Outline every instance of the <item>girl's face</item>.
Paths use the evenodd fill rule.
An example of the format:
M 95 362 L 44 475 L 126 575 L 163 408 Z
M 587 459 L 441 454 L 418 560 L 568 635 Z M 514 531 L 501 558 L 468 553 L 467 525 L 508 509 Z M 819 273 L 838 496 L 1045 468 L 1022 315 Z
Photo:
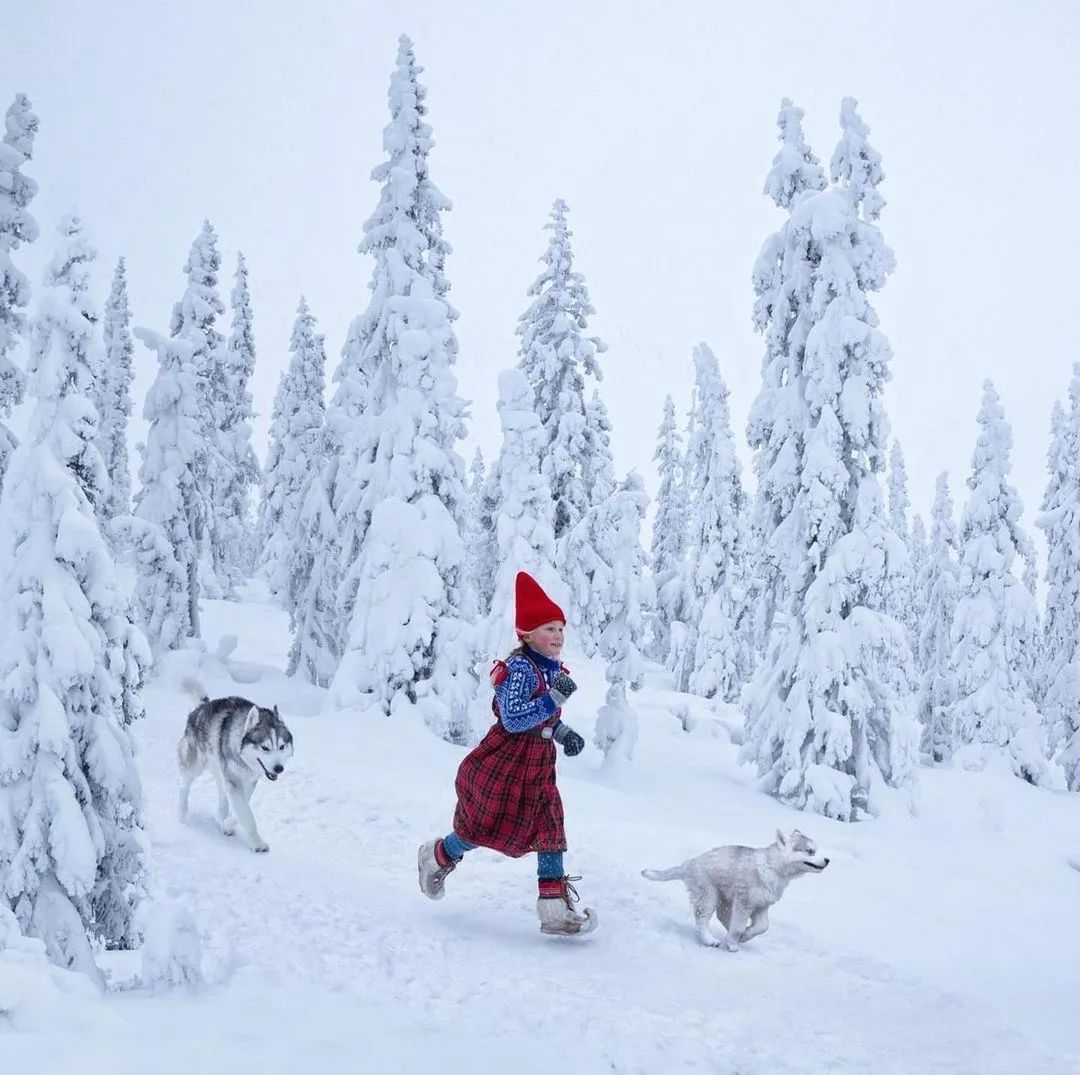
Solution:
M 523 637 L 524 641 L 542 655 L 555 659 L 561 655 L 564 641 L 564 625 L 562 621 L 552 621 L 542 625 Z

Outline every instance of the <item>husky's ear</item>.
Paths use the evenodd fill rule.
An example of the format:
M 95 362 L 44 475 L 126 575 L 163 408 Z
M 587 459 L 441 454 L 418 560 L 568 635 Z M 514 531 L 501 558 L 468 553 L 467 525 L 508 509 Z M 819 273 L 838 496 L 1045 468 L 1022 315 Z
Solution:
M 275 704 L 273 708 L 273 713 L 275 718 L 280 719 L 278 708 L 279 707 Z
M 776 840 L 778 845 L 782 848 L 786 848 L 788 842 L 787 838 L 781 830 L 777 829 L 776 832 Z
M 258 722 L 259 718 L 259 708 L 253 704 L 246 718 L 243 728 L 243 734 L 246 735 L 252 731 Z

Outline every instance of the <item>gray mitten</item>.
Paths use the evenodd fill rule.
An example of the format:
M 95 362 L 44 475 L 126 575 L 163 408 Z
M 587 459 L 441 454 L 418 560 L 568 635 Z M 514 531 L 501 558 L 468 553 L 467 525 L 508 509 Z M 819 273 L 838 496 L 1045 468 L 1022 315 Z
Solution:
M 567 725 L 560 721 L 554 726 L 553 739 L 562 746 L 566 756 L 576 756 L 584 749 L 585 739 Z
M 559 708 L 562 708 L 567 700 L 576 691 L 577 686 L 574 682 L 567 674 L 560 672 L 553 681 L 550 693 L 556 702 Z

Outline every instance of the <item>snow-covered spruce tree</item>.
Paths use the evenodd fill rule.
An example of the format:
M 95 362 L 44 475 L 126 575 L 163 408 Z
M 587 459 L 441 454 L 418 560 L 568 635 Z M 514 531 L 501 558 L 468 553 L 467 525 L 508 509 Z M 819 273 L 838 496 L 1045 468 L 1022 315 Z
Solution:
M 609 441 L 610 422 L 598 393 L 594 393 L 586 411 L 585 454 L 581 461 L 582 483 L 588 495 L 588 505 L 582 518 L 564 534 L 557 546 L 556 560 L 561 565 L 560 572 L 573 596 L 569 614 L 579 640 L 587 656 L 593 656 L 599 645 L 600 637 L 610 618 L 602 597 L 608 588 L 603 565 L 606 555 L 594 547 L 594 540 L 606 540 L 596 528 L 603 523 L 603 509 L 614 491 L 613 463 Z
M 954 512 L 946 473 L 942 471 L 937 480 L 932 516 L 930 544 L 915 587 L 919 597 L 921 626 L 917 662 L 921 672 L 918 715 L 922 729 L 922 752 L 935 761 L 940 762 L 951 757 L 955 745 L 950 713 L 956 698 L 956 681 L 952 666 L 951 628 L 957 597 L 958 574 Z
M 489 490 L 497 507 L 494 523 L 497 544 L 493 562 L 496 566 L 490 613 L 482 628 L 477 651 L 484 657 L 502 656 L 514 639 L 515 576 L 522 570 L 533 576 L 547 592 L 557 598 L 563 586 L 555 574 L 554 506 L 549 488 L 537 465 L 546 438 L 539 416 L 535 413 L 533 389 L 519 369 L 504 370 L 498 377 L 498 410 L 502 432 L 501 450 L 489 476 L 489 484 L 497 481 L 497 488 Z M 479 687 L 479 709 L 490 711 L 490 686 L 485 680 Z
M 29 98 L 18 93 L 6 113 L 4 134 L 0 144 L 0 489 L 8 459 L 16 444 L 15 438 L 4 422 L 13 408 L 22 401 L 25 381 L 22 372 L 9 358 L 18 339 L 25 331 L 25 317 L 22 312 L 30 300 L 30 288 L 27 278 L 13 263 L 11 255 L 21 244 L 34 241 L 38 233 L 37 223 L 26 208 L 37 192 L 36 182 L 20 172 L 23 165 L 32 158 L 33 143 L 38 127 L 38 117 L 32 112 Z
M 53 963 L 101 978 L 93 957 L 93 945 L 131 949 L 136 943 L 135 911 L 145 885 L 145 843 L 141 828 L 141 794 L 128 725 L 141 714 L 140 687 L 149 656 L 142 634 L 131 623 L 110 553 L 100 531 L 94 505 L 104 502 L 106 473 L 97 446 L 97 418 L 91 399 L 93 376 L 86 344 L 90 330 L 76 285 L 86 261 L 72 256 L 82 243 L 69 220 L 61 226 L 61 251 L 52 263 L 30 354 L 29 391 L 35 401 L 27 438 L 13 454 L 0 502 L 0 600 L 9 613 L 0 623 L 0 818 L 0 877 L 5 898 L 25 933 L 41 938 Z
M 543 472 L 555 501 L 555 534 L 557 543 L 583 516 L 592 502 L 584 481 L 583 464 L 591 447 L 586 429 L 585 376 L 602 377 L 595 355 L 607 348 L 598 338 L 585 336 L 588 316 L 594 313 L 583 275 L 573 270 L 572 233 L 566 223 L 567 204 L 560 199 L 555 202 L 545 229 L 553 232 L 542 261 L 546 266 L 527 293 L 534 301 L 521 316 L 516 331 L 520 338 L 519 365 L 534 389 L 535 406 L 545 431 L 545 445 L 541 456 Z
M 607 692 L 604 705 L 598 711 L 594 742 L 606 756 L 631 759 L 638 735 L 638 717 L 627 701 L 627 688 L 640 689 L 644 672 L 642 655 L 646 623 L 656 597 L 652 583 L 645 573 L 647 557 L 641 543 L 641 528 L 648 502 L 641 477 L 632 471 L 607 500 L 591 509 L 590 515 L 594 520 L 594 547 L 603 562 L 603 570 L 594 577 L 593 597 L 605 610 L 605 624 L 599 638 L 598 651 L 606 666 Z
M 402 710 L 416 712 L 434 732 L 451 741 L 462 741 L 470 734 L 466 711 L 475 687 L 471 631 L 461 615 L 465 560 L 461 529 L 464 512 L 464 464 L 454 448 L 464 433 L 464 408 L 452 369 L 457 348 L 448 307 L 435 288 L 445 289 L 432 266 L 431 188 L 425 164 L 431 144 L 430 127 L 422 121 L 411 44 L 403 37 L 389 92 L 391 120 L 383 135 L 389 159 L 372 174 L 384 186 L 361 247 L 374 256 L 371 304 L 352 327 L 342 362 L 358 382 L 361 410 L 342 464 L 351 467 L 337 479 L 356 552 L 343 587 L 351 612 L 345 650 L 330 690 L 338 707 L 358 707 L 392 714 Z
M 867 130 L 849 97 L 841 108 L 842 138 L 830 165 L 836 186 L 823 192 L 803 186 L 790 202 L 790 219 L 758 263 L 756 316 L 768 339 L 763 388 L 751 416 L 751 440 L 758 452 L 761 533 L 784 575 L 772 584 L 776 599 L 764 657 L 743 696 L 748 725 L 744 756 L 757 764 L 764 788 L 791 804 L 845 821 L 873 808 L 882 782 L 903 786 L 915 778 L 918 731 L 898 681 L 910 674 L 911 654 L 903 626 L 881 609 L 893 537 L 887 522 L 879 478 L 884 468 L 888 428 L 881 399 L 891 354 L 866 294 L 880 289 L 895 261 L 875 222 L 883 202 L 876 188 L 883 177 L 879 156 L 866 141 Z M 780 123 L 787 151 L 800 114 L 785 105 Z M 792 190 L 790 175 L 771 176 L 767 189 Z M 788 154 L 797 170 L 808 160 L 805 149 Z
M 134 596 L 136 614 L 155 661 L 164 653 L 179 647 L 190 633 L 187 575 L 183 567 L 175 558 L 174 551 L 161 526 L 134 515 L 122 515 L 109 520 L 109 536 L 118 558 L 133 564 L 137 581 Z
M 333 480 L 338 459 L 330 453 L 334 441 L 327 425 L 321 429 L 321 462 L 313 467 L 300 509 L 297 525 L 297 546 L 302 552 L 306 575 L 296 575 L 297 586 L 292 601 L 293 638 L 288 657 L 287 674 L 292 675 L 299 673 L 309 682 L 321 687 L 328 687 L 340 660 L 342 629 L 338 619 L 339 566 L 336 557 L 338 528 L 332 505 Z
M 352 321 L 334 379 L 337 386 L 327 419 L 339 461 L 333 469 L 331 494 L 337 525 L 338 558 L 340 563 L 339 618 L 343 627 L 352 620 L 358 583 L 357 564 L 376 501 L 367 495 L 381 430 L 378 414 L 381 404 L 372 397 L 372 387 L 382 355 L 383 329 L 380 323 L 388 298 L 401 293 L 402 282 L 391 279 L 389 251 L 395 250 L 409 267 L 429 280 L 436 297 L 443 300 L 450 323 L 458 316 L 445 299 L 449 286 L 444 266 L 451 247 L 442 237 L 441 213 L 453 207 L 430 178 L 428 158 L 434 144 L 430 125 L 425 122 L 427 89 L 418 81 L 423 69 L 416 63 L 411 41 L 402 34 L 388 91 L 391 120 L 384 130 L 383 143 L 388 158 L 372 171 L 371 180 L 381 184 L 379 202 L 364 226 L 365 235 L 358 247 L 360 254 L 371 254 L 375 262 L 369 287 L 371 297 L 366 309 Z M 453 365 L 459 347 L 452 326 L 444 342 L 448 364 Z
M 81 220 L 76 216 L 64 216 L 58 225 L 59 241 L 45 272 L 45 287 L 39 312 L 32 330 L 31 361 L 36 366 L 47 364 L 50 351 L 55 349 L 67 356 L 64 361 L 70 376 L 79 380 L 62 396 L 66 421 L 76 429 L 78 440 L 71 448 L 81 451 L 80 457 L 70 454 L 65 460 L 99 518 L 103 519 L 108 494 L 109 478 L 98 445 L 99 415 L 95 405 L 99 396 L 101 361 L 100 342 L 96 333 L 98 314 L 89 294 L 90 273 L 97 253 L 83 234 Z
M 496 557 L 497 539 L 494 520 L 498 507 L 498 477 L 493 467 L 490 475 L 486 470 L 481 450 L 477 448 L 471 465 L 464 535 L 466 551 L 466 573 L 471 604 L 477 617 L 485 618 L 491 613 L 491 602 L 497 568 Z
M 900 541 L 894 545 L 900 555 L 899 562 L 891 566 L 886 585 L 885 608 L 889 614 L 905 625 L 913 653 L 917 650 L 918 616 L 914 600 L 914 576 L 909 547 L 911 539 L 909 517 L 910 505 L 906 467 L 900 441 L 894 438 L 890 452 L 887 484 L 889 520 L 892 531 Z
M 656 592 L 656 604 L 650 632 L 651 655 L 658 660 L 665 661 L 670 647 L 672 623 L 681 616 L 683 563 L 687 538 L 687 519 L 686 492 L 683 482 L 684 461 L 672 398 L 669 394 L 665 399 L 663 414 L 653 458 L 657 465 L 659 481 L 651 547 L 652 576 Z
M 260 478 L 259 468 L 251 442 L 252 397 L 248 387 L 255 365 L 255 346 L 253 332 L 253 319 L 245 258 L 241 252 L 237 259 L 234 288 L 231 293 L 232 325 L 223 365 L 224 383 L 220 394 L 221 410 L 220 438 L 222 459 L 222 469 L 214 538 L 217 544 L 215 561 L 227 593 L 232 593 L 234 588 L 251 569 L 254 553 L 251 538 L 253 532 L 252 493 Z
M 924 521 L 920 513 L 915 513 L 912 517 L 909 544 L 909 565 L 913 588 L 913 599 L 917 607 L 925 607 L 918 581 L 922 576 L 928 552 L 928 538 Z M 920 625 L 916 621 L 915 628 L 915 638 L 917 643 Z
M 583 483 L 589 497 L 590 506 L 600 505 L 612 494 L 616 486 L 614 475 L 614 463 L 610 440 L 612 425 L 606 408 L 598 390 L 595 389 L 586 407 L 586 423 L 585 427 L 586 453 L 581 462 Z
M 201 592 L 212 599 L 228 594 L 229 581 L 226 570 L 218 559 L 222 546 L 219 531 L 224 515 L 221 499 L 227 471 L 222 434 L 225 412 L 224 394 L 227 390 L 226 351 L 223 336 L 217 327 L 217 319 L 224 314 L 224 306 L 218 292 L 218 276 L 220 264 L 216 235 L 208 219 L 194 241 L 184 268 L 187 278 L 187 285 L 183 298 L 173 307 L 170 335 L 189 344 L 189 350 L 181 349 L 177 354 L 189 353 L 198 406 L 196 411 L 205 448 L 193 458 L 196 491 L 204 502 L 199 540 L 199 581 Z
M 259 526 L 262 549 L 260 568 L 265 572 L 270 590 L 291 614 L 295 611 L 295 599 L 313 551 L 300 537 L 299 517 L 310 485 L 324 464 L 325 438 L 325 356 L 324 337 L 316 332 L 316 322 L 304 298 L 300 299 L 290 341 L 290 362 L 280 379 L 272 411 L 265 473 L 263 479 Z
M 957 746 L 1005 750 L 1017 775 L 1031 783 L 1052 786 L 1060 782 L 1060 772 L 1048 762 L 1046 740 L 1033 699 L 1029 673 L 1038 641 L 1035 600 L 1013 571 L 1018 552 L 1030 543 L 1020 526 L 1022 508 L 1017 492 L 1008 481 L 1012 435 L 992 382 L 986 380 L 978 419 L 979 433 L 968 483 L 970 491 L 959 531 L 959 575 L 951 638 L 952 649 L 947 666 L 956 683 L 956 700 L 945 710 L 944 719 L 955 732 Z
M 127 436 L 127 425 L 132 412 L 130 388 L 134 376 L 132 362 L 133 352 L 124 258 L 117 264 L 104 314 L 104 360 L 98 394 L 101 404 L 99 439 L 107 473 L 110 477 L 109 489 L 101 516 L 109 520 L 128 515 L 131 509 L 131 490 Z
M 158 372 L 145 400 L 143 415 L 149 426 L 139 474 L 140 486 L 135 499 L 135 516 L 160 528 L 184 582 L 183 592 L 176 593 L 177 574 L 167 556 L 151 558 L 159 568 L 140 579 L 137 599 L 142 612 L 165 607 L 176 612 L 162 613 L 162 622 L 171 626 L 151 638 L 157 652 L 187 637 L 200 637 L 199 602 L 201 595 L 199 561 L 205 523 L 206 498 L 199 492 L 198 477 L 205 473 L 207 445 L 204 435 L 194 365 L 194 346 L 181 339 L 168 340 L 147 329 L 135 329 L 135 335 L 158 356 Z M 183 617 L 175 632 L 171 625 L 174 615 Z M 153 631 L 153 616 L 142 623 Z
M 756 492 L 749 524 L 757 539 L 755 563 L 760 589 L 756 612 L 756 649 L 763 651 L 775 611 L 786 598 L 789 558 L 800 550 L 800 537 L 796 532 L 802 521 L 792 512 L 800 489 L 804 443 L 809 420 L 802 392 L 804 342 L 813 322 L 808 307 L 819 254 L 789 222 L 765 241 L 753 269 L 754 302 L 753 325 L 765 338 L 765 352 L 762 362 L 762 386 L 751 407 L 747 427 L 747 441 L 754 454 Z M 824 190 L 827 181 L 818 160 L 805 141 L 802 129 L 803 111 L 785 97 L 777 119 L 780 144 L 763 189 L 779 208 L 790 212 L 813 193 Z
M 1045 619 L 1043 627 L 1042 652 L 1038 667 L 1038 692 L 1052 751 L 1058 751 L 1069 790 L 1080 790 L 1080 364 L 1075 364 L 1069 390 L 1070 404 L 1067 416 L 1060 404 L 1055 405 L 1048 462 L 1049 480 L 1037 524 L 1044 532 L 1047 546 Z
M 686 566 L 687 641 L 677 679 L 679 689 L 734 702 L 750 675 L 753 649 L 752 627 L 747 605 L 746 499 L 741 480 L 741 469 L 732 434 L 727 388 L 713 352 L 703 343 L 695 346 L 697 417 L 692 442 L 687 446 L 688 474 L 692 484 L 689 544 Z

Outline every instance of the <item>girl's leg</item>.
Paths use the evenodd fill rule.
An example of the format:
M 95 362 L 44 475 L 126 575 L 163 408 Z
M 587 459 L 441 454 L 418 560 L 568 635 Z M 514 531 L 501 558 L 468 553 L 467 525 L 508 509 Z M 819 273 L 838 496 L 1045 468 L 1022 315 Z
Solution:
M 452 831 L 436 844 L 436 855 L 437 859 L 447 858 L 455 864 L 461 860 L 466 852 L 477 846 L 464 840 Z M 440 862 L 440 865 L 449 865 L 450 862 Z
M 537 852 L 537 869 L 538 881 L 561 880 L 565 875 L 563 860 L 563 852 L 542 852 Z

